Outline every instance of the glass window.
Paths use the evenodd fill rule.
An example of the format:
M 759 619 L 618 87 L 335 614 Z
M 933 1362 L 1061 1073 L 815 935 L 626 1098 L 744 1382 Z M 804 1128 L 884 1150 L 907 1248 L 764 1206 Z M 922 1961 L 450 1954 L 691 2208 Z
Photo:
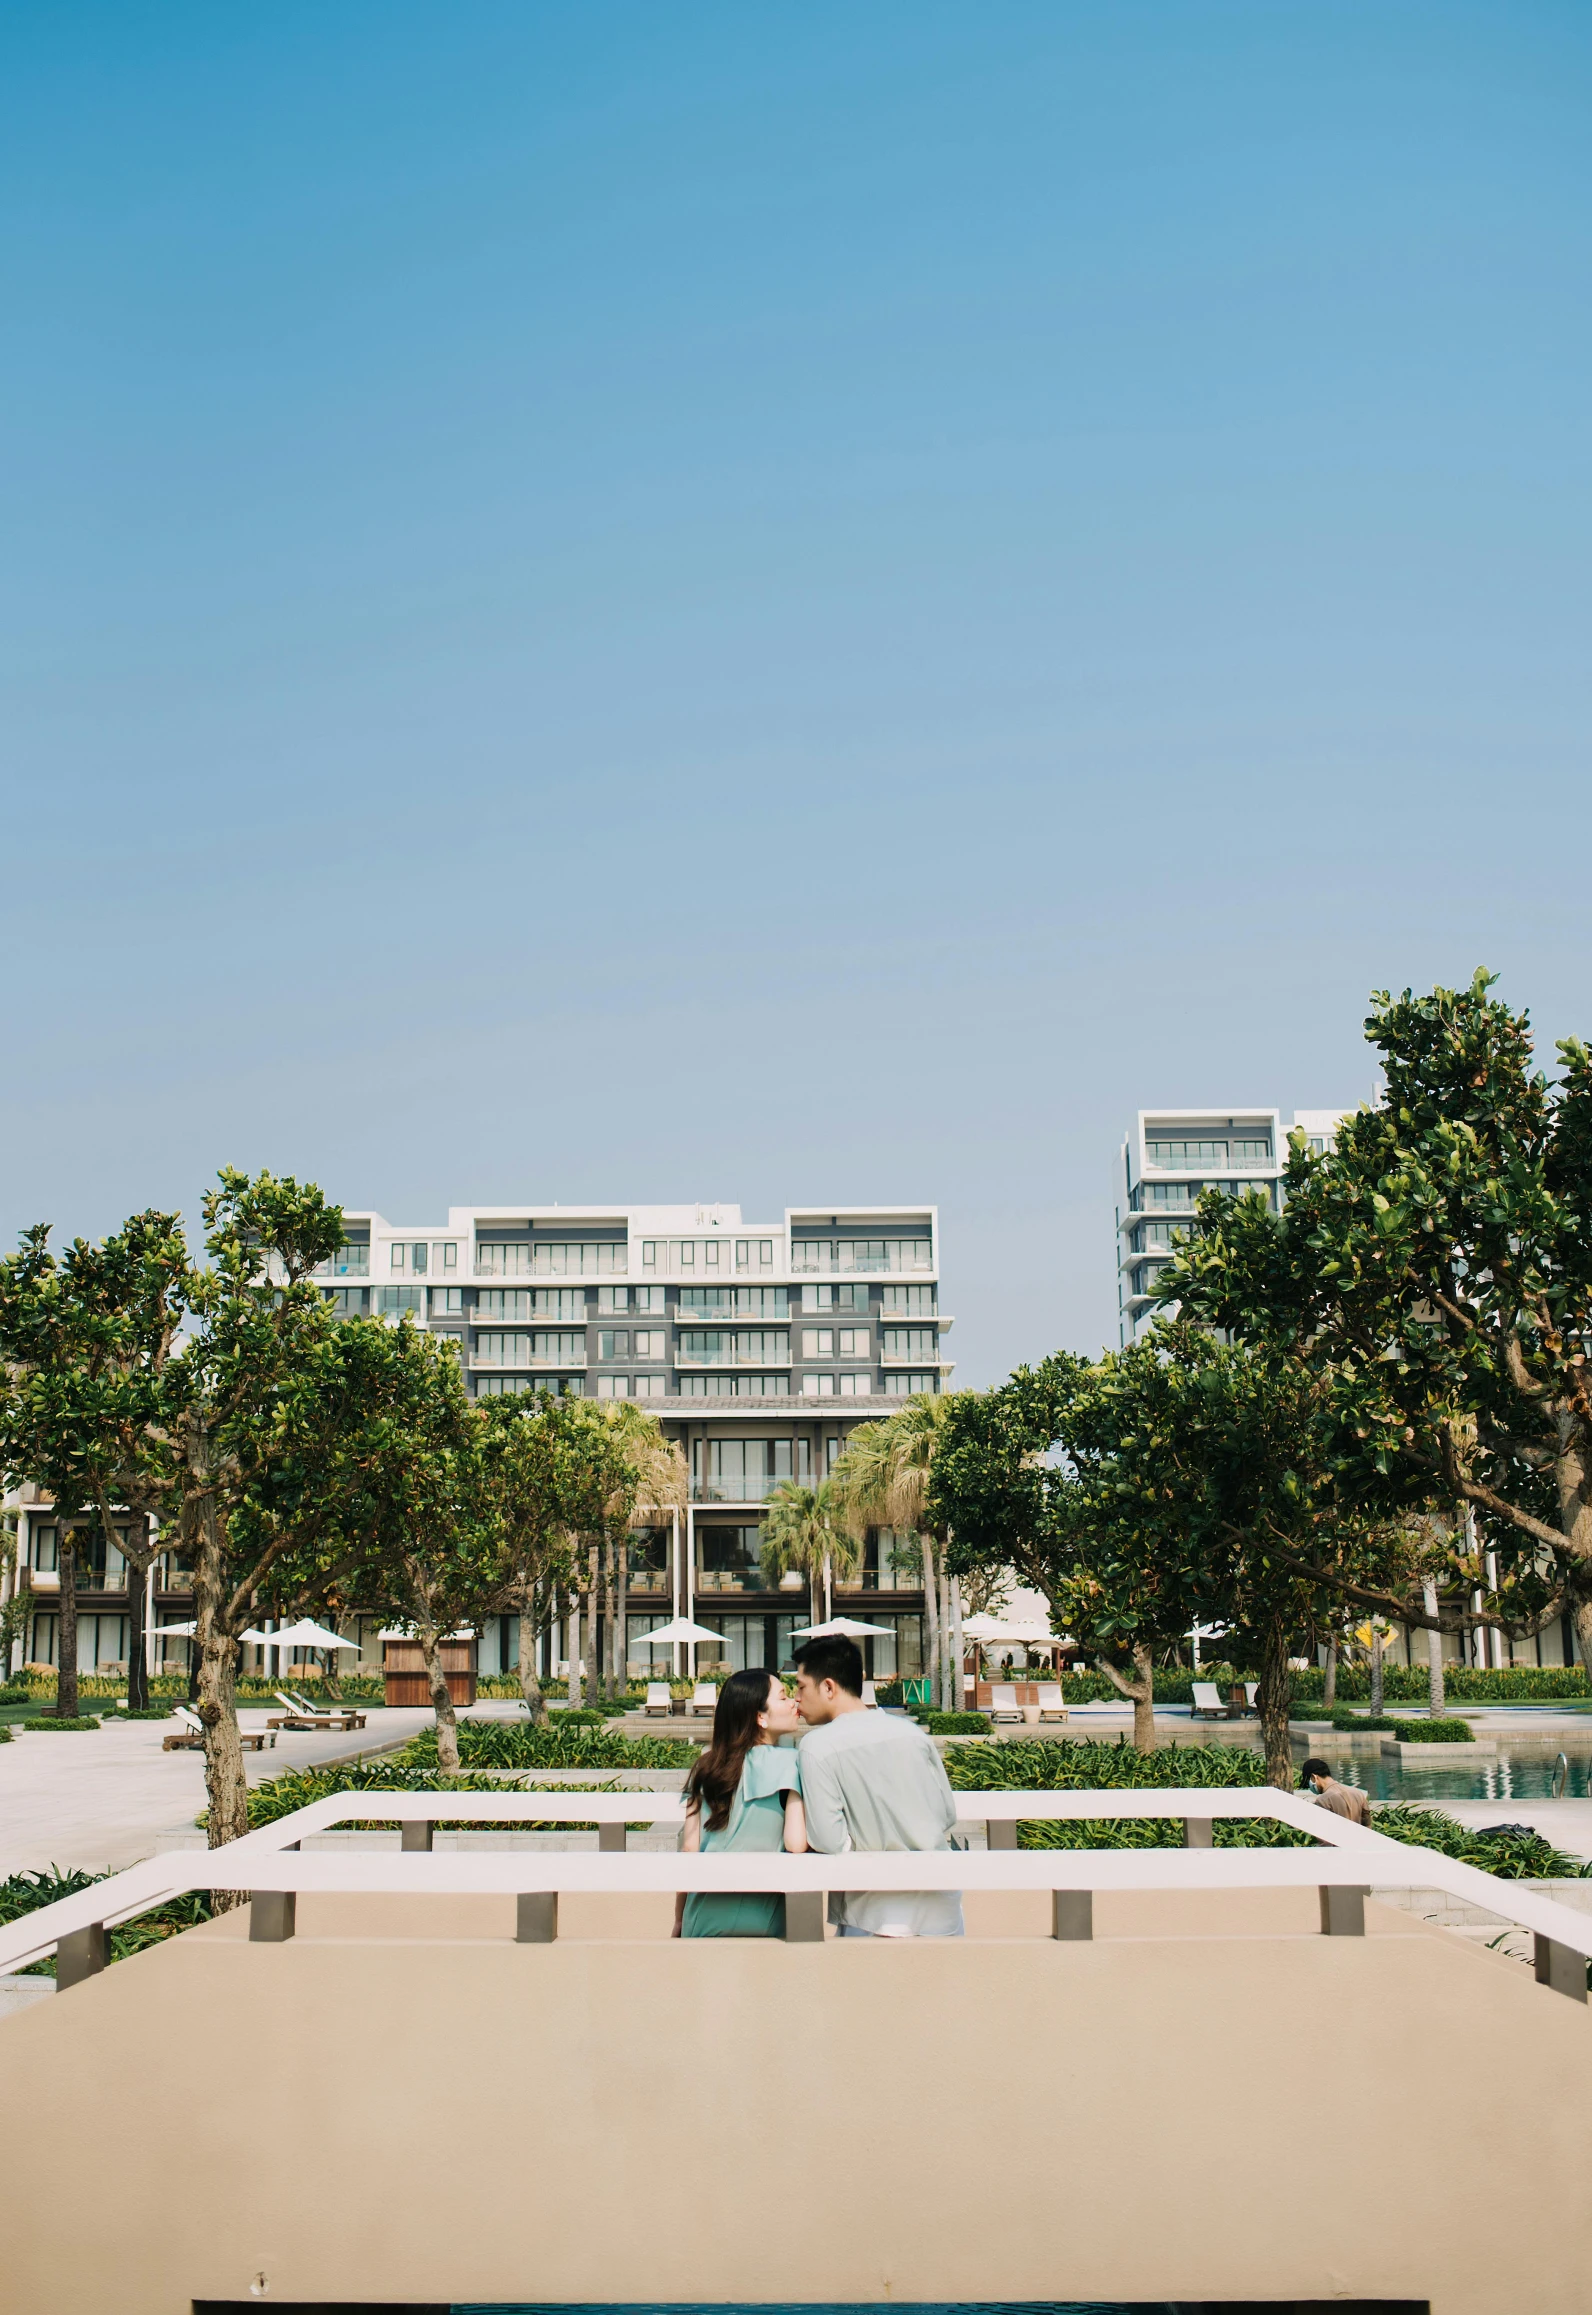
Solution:
M 368 1288 L 335 1287 L 323 1290 L 323 1298 L 331 1312 L 339 1318 L 363 1316 L 368 1308 Z
M 517 1241 L 481 1241 L 477 1247 L 475 1268 L 477 1276 L 582 1276 L 623 1275 L 629 1266 L 627 1248 L 622 1244 L 603 1242 L 570 1244 Z
M 381 1316 L 396 1317 L 405 1312 L 421 1313 L 425 1288 L 417 1285 L 383 1286 L 379 1291 Z
M 586 1339 L 584 1333 L 548 1333 L 538 1332 L 531 1335 L 532 1355 L 536 1362 L 563 1365 L 584 1365 L 586 1360 Z
M 629 1396 L 629 1379 L 623 1375 L 601 1375 L 596 1378 L 596 1396 L 600 1399 L 619 1399 Z
M 871 1395 L 871 1376 L 866 1373 L 842 1373 L 839 1377 L 839 1395 L 855 1397 Z
M 682 1322 L 689 1316 L 729 1314 L 733 1310 L 735 1289 L 727 1285 L 717 1285 L 709 1287 L 681 1287 L 678 1304 Z
M 644 1268 L 656 1267 L 658 1242 L 650 1239 L 642 1242 L 642 1263 Z
M 660 1286 L 639 1285 L 634 1290 L 634 1307 L 638 1313 L 662 1314 L 665 1309 L 664 1289 Z
M 407 1245 L 394 1241 L 390 1246 L 390 1269 L 394 1272 L 404 1271 L 407 1267 Z
M 778 1364 L 788 1361 L 790 1356 L 789 1334 L 782 1330 L 764 1329 L 737 1333 L 735 1337 L 735 1359 L 738 1364 Z
M 899 1359 L 935 1359 L 938 1354 L 938 1337 L 934 1328 L 884 1328 L 882 1332 L 882 1356 L 888 1361 Z
M 478 1365 L 521 1366 L 529 1364 L 531 1338 L 528 1334 L 491 1331 L 481 1331 L 475 1336 L 474 1363 Z
M 480 1289 L 476 1297 L 476 1313 L 479 1321 L 507 1322 L 526 1321 L 532 1316 L 534 1297 L 529 1289 Z
M 866 1358 L 869 1354 L 869 1336 L 867 1328 L 843 1328 L 838 1330 L 838 1355 L 843 1358 Z
M 705 1267 L 714 1268 L 719 1266 L 720 1250 L 720 1241 L 709 1239 L 703 1243 L 703 1259 Z
M 586 1311 L 585 1289 L 565 1289 L 533 1289 L 530 1293 L 531 1308 L 537 1317 L 566 1321 L 579 1321 L 584 1319 Z
M 682 1372 L 677 1379 L 681 1397 L 722 1398 L 763 1398 L 790 1396 L 790 1380 L 788 1374 L 701 1374 Z
M 733 1357 L 733 1335 L 719 1330 L 682 1329 L 679 1336 L 678 1357 L 681 1362 L 689 1361 L 695 1363 L 727 1361 Z
M 836 1388 L 836 1378 L 832 1373 L 806 1374 L 802 1379 L 802 1395 L 812 1397 L 834 1396 Z
M 925 1395 L 936 1395 L 941 1387 L 938 1372 L 917 1373 L 913 1372 L 892 1373 L 889 1379 L 890 1392 L 908 1396 Z
M 1147 1184 L 1144 1189 L 1145 1204 L 1153 1207 L 1193 1210 L 1204 1184 Z
M 601 1286 L 597 1292 L 597 1306 L 599 1313 L 622 1313 L 629 1309 L 630 1289 L 625 1286 Z M 638 1294 L 648 1294 L 650 1289 L 638 1289 Z
M 890 1283 L 883 1288 L 882 1315 L 886 1317 L 932 1317 L 936 1311 L 936 1288 L 931 1285 L 910 1285 Z
M 834 1355 L 834 1330 L 830 1328 L 803 1328 L 802 1333 L 802 1355 L 804 1359 L 828 1358 Z
M 638 1359 L 663 1359 L 666 1355 L 666 1335 L 663 1329 L 635 1330 L 633 1336 L 633 1355 Z
M 370 1250 L 368 1242 L 346 1242 L 329 1263 L 318 1266 L 318 1274 L 365 1277 L 369 1274 Z
M 431 1264 L 433 1271 L 454 1272 L 458 1267 L 458 1243 L 454 1241 L 431 1242 Z
M 462 1315 L 463 1305 L 463 1289 L 457 1286 L 447 1287 L 432 1287 L 431 1292 L 431 1308 L 434 1315 Z
M 632 1378 L 633 1396 L 646 1398 L 663 1396 L 665 1391 L 665 1377 L 660 1374 L 641 1374 Z
M 37 1572 L 59 1572 L 59 1528 L 54 1525 L 34 1526 L 31 1531 L 31 1555 L 30 1564 Z
M 1253 1139 L 1236 1139 L 1231 1144 L 1231 1164 L 1242 1167 L 1267 1166 L 1271 1163 L 1271 1145 L 1267 1138 Z
M 600 1330 L 598 1336 L 598 1358 L 605 1361 L 630 1357 L 630 1336 L 628 1330 Z

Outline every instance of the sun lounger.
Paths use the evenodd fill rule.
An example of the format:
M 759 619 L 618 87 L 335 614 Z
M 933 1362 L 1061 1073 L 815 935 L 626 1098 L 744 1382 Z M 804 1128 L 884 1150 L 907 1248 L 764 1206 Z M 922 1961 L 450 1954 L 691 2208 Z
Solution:
M 1023 1715 L 1016 1694 L 1015 1684 L 997 1684 L 992 1685 L 989 1711 L 992 1721 L 1021 1722 Z
M 1041 1720 L 1059 1720 L 1065 1722 L 1068 1718 L 1068 1708 L 1063 1698 L 1059 1683 L 1039 1683 L 1037 1689 L 1037 1701 Z
M 1193 1717 L 1228 1717 L 1228 1709 L 1215 1684 L 1210 1682 L 1193 1682 L 1192 1687 L 1192 1702 L 1191 1711 Z
M 1258 1716 L 1258 1682 L 1245 1682 L 1246 1712 L 1251 1716 Z
M 715 1714 L 718 1697 L 718 1686 L 710 1681 L 697 1681 L 694 1686 L 690 1704 L 691 1714 Z
M 671 1709 L 671 1695 L 669 1683 L 665 1681 L 647 1683 L 644 1713 L 668 1715 Z
M 875 1683 L 870 1680 L 865 1680 L 862 1692 L 862 1700 L 865 1708 L 877 1709 L 877 1699 Z
M 290 1697 L 279 1690 L 274 1692 L 284 1709 L 283 1714 L 271 1717 L 266 1724 L 271 1729 L 285 1729 L 291 1732 L 310 1732 L 321 1730 L 348 1732 L 365 1728 L 365 1715 L 351 1710 L 335 1710 L 319 1711 L 294 1704 Z
M 175 1715 L 181 1724 L 179 1730 L 164 1736 L 162 1746 L 163 1751 L 203 1748 L 205 1740 L 203 1722 L 184 1706 L 176 1706 Z M 266 1731 L 239 1730 L 239 1738 L 241 1747 L 259 1752 L 276 1745 L 275 1735 Z

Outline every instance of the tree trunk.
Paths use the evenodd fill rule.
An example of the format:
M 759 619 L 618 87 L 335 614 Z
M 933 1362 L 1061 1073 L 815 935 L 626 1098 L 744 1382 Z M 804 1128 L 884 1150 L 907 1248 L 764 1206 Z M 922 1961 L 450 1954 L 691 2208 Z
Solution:
M 629 1540 L 627 1535 L 620 1540 L 617 1553 L 614 1601 L 615 1663 L 617 1682 L 615 1701 L 623 1707 L 629 1702 L 628 1645 L 628 1564 Z
M 1098 1668 L 1117 1690 L 1132 1701 L 1134 1708 L 1134 1746 L 1143 1753 L 1156 1750 L 1156 1736 L 1154 1722 L 1154 1673 L 1153 1658 L 1147 1644 L 1141 1642 L 1132 1649 L 1135 1678 L 1129 1681 L 1105 1658 L 1098 1659 Z
M 1336 1696 L 1339 1650 L 1337 1637 L 1335 1636 L 1328 1641 L 1323 1692 L 1323 1703 L 1328 1715 L 1335 1708 Z
M 1579 1650 L 1588 1678 L 1592 1682 L 1592 1596 L 1576 1596 L 1573 1606 L 1573 1623 Z
M 1370 1706 L 1372 1717 L 1383 1717 L 1384 1705 L 1384 1633 L 1380 1618 L 1373 1619 L 1372 1628 Z
M 1257 1697 L 1268 1783 L 1282 1790 L 1291 1791 L 1294 1785 L 1289 1728 L 1291 1681 L 1289 1669 L 1287 1633 L 1279 1621 L 1273 1623 L 1265 1635 Z
M 69 1532 L 63 1525 L 58 1531 L 59 1606 L 58 1619 L 58 1678 L 57 1717 L 76 1718 L 79 1711 L 77 1638 L 76 1551 L 69 1541 Z
M 145 1617 L 146 1597 L 145 1574 L 129 1557 L 126 1562 L 128 1613 L 128 1708 L 131 1713 L 148 1708 L 149 1696 L 145 1638 Z
M 571 1709 L 578 1709 L 584 1700 L 580 1669 L 580 1655 L 582 1636 L 582 1617 L 581 1594 L 578 1587 L 572 1587 L 568 1597 L 568 1613 L 566 1631 L 569 1670 L 567 1688 L 567 1701 Z
M 205 1732 L 205 1778 L 208 1804 L 207 1837 L 209 1847 L 218 1848 L 248 1832 L 247 1787 L 235 1709 L 238 1641 L 224 1626 L 223 1572 L 219 1543 L 214 1534 L 202 1531 L 193 1556 L 196 1626 L 191 1653 L 199 1659 L 197 1710 Z M 218 1913 L 246 1901 L 242 1893 L 217 1891 L 211 1900 Z M 201 1517 L 208 1523 L 216 1518 L 214 1498 L 207 1498 Z
M 1446 1707 L 1442 1654 L 1442 1635 L 1436 1628 L 1428 1628 L 1429 1711 L 1433 1718 L 1445 1717 Z M 1423 1583 L 1423 1605 L 1428 1616 L 1435 1619 L 1439 1611 L 1436 1582 L 1429 1576 Z
M 535 1593 L 533 1584 L 525 1584 L 520 1593 L 518 1656 L 518 1674 L 522 1695 L 533 1723 L 539 1725 L 546 1722 L 546 1706 L 536 1670 L 536 1648 L 537 1636 L 534 1609 Z
M 938 1602 L 938 1571 L 932 1538 L 925 1532 L 921 1537 L 927 1648 L 930 1685 L 930 1704 L 933 1709 L 943 1709 L 941 1654 Z
M 959 1712 L 964 1709 L 966 1701 L 964 1682 L 964 1652 L 963 1615 L 960 1578 L 953 1576 L 950 1580 L 953 1678 L 953 1701 L 950 1709 Z
M 459 1757 L 456 1713 L 442 1662 L 441 1637 L 435 1625 L 428 1622 L 416 1626 L 435 1712 L 439 1771 L 456 1774 L 459 1769 Z

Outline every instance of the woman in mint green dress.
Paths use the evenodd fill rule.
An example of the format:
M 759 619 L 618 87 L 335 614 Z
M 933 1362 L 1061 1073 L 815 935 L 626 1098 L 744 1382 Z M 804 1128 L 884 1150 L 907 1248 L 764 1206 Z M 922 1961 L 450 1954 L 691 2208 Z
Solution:
M 776 1674 L 760 1669 L 733 1673 L 720 1689 L 711 1739 L 688 1776 L 685 1789 L 687 1812 L 682 1844 L 684 1851 L 805 1852 L 808 1847 L 796 1751 L 776 1741 L 803 1726 L 793 1700 Z M 688 1937 L 782 1937 L 786 1926 L 783 1894 L 704 1894 L 676 1895 L 674 1935 Z

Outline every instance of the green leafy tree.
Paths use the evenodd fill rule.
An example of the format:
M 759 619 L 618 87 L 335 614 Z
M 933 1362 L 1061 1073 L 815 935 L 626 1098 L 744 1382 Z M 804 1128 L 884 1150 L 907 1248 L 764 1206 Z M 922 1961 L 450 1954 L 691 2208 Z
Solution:
M 27 1471 L 72 1510 L 121 1506 L 159 1522 L 160 1540 L 194 1570 L 198 1708 L 204 1728 L 209 1840 L 216 1847 L 247 1830 L 246 1782 L 233 1702 L 242 1633 L 263 1613 L 297 1614 L 317 1608 L 352 1565 L 345 1493 L 358 1461 L 357 1379 L 341 1352 L 344 1337 L 309 1278 L 342 1243 L 342 1217 L 313 1186 L 225 1169 L 204 1201 L 207 1264 L 192 1266 L 175 1217 L 139 1216 L 103 1248 L 52 1261 L 44 1228 L 28 1233 L 0 1283 L 0 1341 L 11 1369 L 4 1405 L 7 1467 Z M 75 1294 L 83 1311 L 66 1326 L 53 1315 Z
M 1375 995 L 1366 1033 L 1382 1058 L 1383 1095 L 1342 1123 L 1331 1151 L 1314 1155 L 1294 1136 L 1280 1214 L 1258 1197 L 1208 1194 L 1162 1288 L 1186 1313 L 1312 1375 L 1340 1485 L 1383 1514 L 1446 1515 L 1449 1606 L 1356 1592 L 1359 1602 L 1413 1623 L 1461 1630 L 1478 1615 L 1521 1637 L 1571 1606 L 1583 1654 L 1592 1662 L 1592 1136 L 1592 1056 L 1578 1040 L 1562 1042 L 1556 1082 L 1535 1069 L 1529 1021 L 1490 995 L 1492 976 L 1479 971 L 1467 990 Z
M 536 1640 L 555 1615 L 559 1598 L 572 1579 L 572 1534 L 601 1516 L 601 1501 L 583 1502 L 581 1489 L 593 1483 L 591 1462 L 578 1451 L 583 1443 L 567 1415 L 574 1403 L 543 1392 L 501 1395 L 478 1402 L 483 1480 L 501 1561 L 502 1594 L 519 1620 L 518 1672 L 523 1698 L 536 1724 L 546 1720 L 546 1705 L 536 1670 Z
M 340 1518 L 339 1546 L 352 1562 L 347 1580 L 361 1603 L 413 1632 L 421 1651 L 435 1710 L 439 1769 L 452 1774 L 459 1766 L 456 1713 L 443 1664 L 442 1645 L 457 1628 L 476 1625 L 502 1594 L 503 1552 L 488 1426 L 470 1405 L 457 1357 L 448 1341 L 417 1330 L 407 1315 L 398 1326 L 355 1320 L 340 1327 L 338 1344 L 351 1415 L 344 1466 L 335 1476 Z
M 32 1479 L 54 1502 L 58 1536 L 59 1598 L 57 1711 L 70 1718 L 78 1712 L 76 1597 L 79 1552 L 93 1526 L 112 1544 L 122 1526 L 129 1619 L 129 1703 L 135 1710 L 148 1703 L 144 1637 L 144 1582 L 157 1547 L 146 1520 L 166 1500 L 165 1484 L 145 1485 L 142 1462 L 130 1448 L 160 1418 L 164 1373 L 188 1305 L 189 1265 L 180 1224 L 175 1216 L 145 1211 L 98 1245 L 77 1238 L 58 1258 L 50 1248 L 47 1224 L 25 1231 L 18 1254 L 0 1262 L 0 1353 L 8 1377 L 0 1405 L 0 1451 L 10 1483 Z M 114 1518 L 118 1507 L 132 1514 L 124 1526 Z

